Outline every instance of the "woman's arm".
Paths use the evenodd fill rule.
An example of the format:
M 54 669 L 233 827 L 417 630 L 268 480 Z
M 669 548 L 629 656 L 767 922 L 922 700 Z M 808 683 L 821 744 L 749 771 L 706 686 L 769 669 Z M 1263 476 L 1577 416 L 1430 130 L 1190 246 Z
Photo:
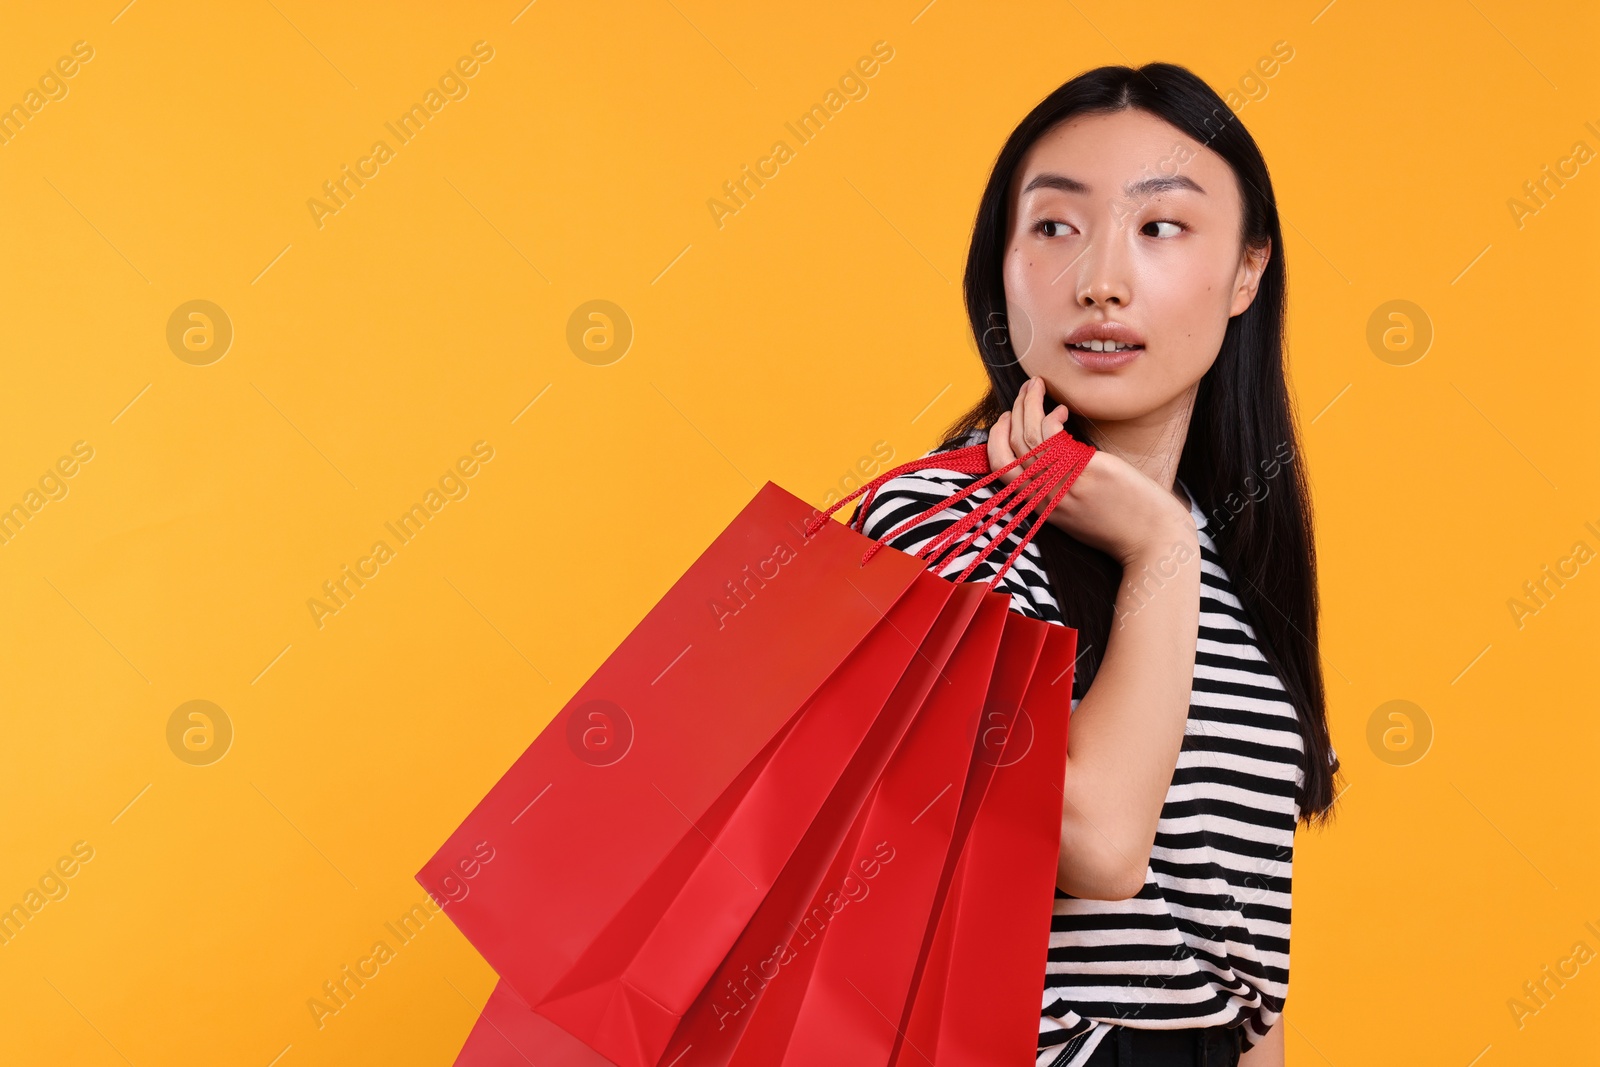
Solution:
M 1189 707 L 1197 641 L 1200 557 L 1192 519 L 1187 530 L 1177 529 L 1126 561 L 1110 636 L 1095 679 L 1071 716 L 1057 886 L 1076 897 L 1111 900 L 1132 897 L 1143 887 L 1160 814 L 1176 767 Z
M 1194 518 L 1172 493 L 1117 456 L 1096 452 L 1048 520 L 1120 562 L 1124 570 L 1110 635 L 1095 679 L 1071 716 L 1057 886 L 1076 897 L 1111 900 L 1133 897 L 1144 884 L 1159 817 L 1181 749 L 1191 693 L 1197 640 L 1201 564 Z M 1042 410 L 1043 386 L 1034 379 L 1020 391 L 1014 410 L 1000 417 L 989 436 L 990 468 L 997 469 L 1059 430 L 1066 417 L 1065 403 L 1046 417 Z
M 1285 1067 L 1285 1043 L 1284 1039 L 1285 1021 L 1281 1016 L 1267 1033 L 1263 1040 L 1246 1051 L 1239 1060 L 1239 1067 Z

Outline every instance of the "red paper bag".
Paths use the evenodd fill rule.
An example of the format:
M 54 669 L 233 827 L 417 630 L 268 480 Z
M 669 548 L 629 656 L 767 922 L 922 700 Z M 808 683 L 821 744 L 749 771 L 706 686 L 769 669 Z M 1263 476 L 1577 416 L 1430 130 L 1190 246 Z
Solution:
M 861 810 L 865 794 L 878 781 L 891 746 L 897 755 L 912 711 L 922 715 L 930 698 L 950 713 L 962 709 L 963 701 L 976 711 L 992 665 L 1000 618 L 1005 612 L 1005 598 L 989 594 L 987 629 L 994 630 L 987 657 L 969 645 L 962 645 L 964 664 L 948 662 L 984 593 L 975 584 L 957 587 L 925 573 L 918 580 L 950 592 L 950 601 L 879 718 L 818 818 L 811 826 L 751 926 L 773 911 L 774 897 L 791 897 L 802 892 L 808 902 L 829 855 L 837 852 L 843 824 Z M 458 1067 L 477 1067 L 514 1062 L 573 1062 L 574 1066 L 589 1063 L 569 1033 L 551 1024 L 501 982 L 457 1060 Z M 962 738 L 958 771 L 963 775 L 977 721 L 975 712 Z M 731 961 L 757 957 L 748 932 L 727 956 Z M 698 1001 L 684 1027 L 691 1030 L 697 1018 L 717 1019 L 718 1010 Z M 688 1041 L 681 1032 L 659 1062 L 674 1062 Z M 703 1065 L 710 1053 L 710 1042 L 694 1047 L 694 1063 Z M 946 798 L 946 807 L 953 813 L 959 794 Z M 937 821 L 943 809 L 929 815 L 925 826 Z M 917 805 L 933 808 L 925 796 Z M 938 878 L 938 861 L 932 870 Z M 612 1062 L 599 1056 L 595 1062 Z
M 912 668 L 922 673 L 917 645 L 955 590 L 950 584 L 924 572 L 883 621 L 808 702 L 719 832 L 702 832 L 709 851 L 676 892 L 659 877 L 646 884 L 573 969 L 532 1006 L 624 1067 L 648 1067 L 657 1061 L 680 1020 L 768 894 L 825 803 L 833 803 L 848 768 L 854 789 L 871 783 L 870 766 L 889 739 L 903 731 L 916 702 L 896 701 Z
M 962 651 L 987 664 L 977 690 L 943 708 L 929 708 L 929 721 L 884 776 L 874 813 L 877 827 L 866 839 L 895 841 L 895 864 L 879 881 L 874 910 L 840 914 L 817 949 L 817 963 L 792 1021 L 767 1062 L 795 1067 L 820 1063 L 884 1067 L 889 1061 L 943 877 L 953 848 L 960 850 L 960 817 L 969 804 L 969 791 L 982 786 L 985 775 L 971 773 L 974 760 L 991 750 L 996 728 L 1021 695 L 1016 673 L 1028 667 L 1015 648 L 1015 627 L 1006 596 L 987 594 L 983 619 L 970 630 Z M 736 1067 L 751 1063 L 742 1044 Z M 1002 628 L 1014 636 L 1009 645 L 1002 645 Z M 937 803 L 927 801 L 937 791 Z
M 738 801 L 759 783 L 758 755 L 777 756 L 794 714 L 844 666 L 852 684 L 889 693 L 949 594 L 948 583 L 924 583 L 918 596 L 900 603 L 923 570 L 920 562 L 901 554 L 863 568 L 858 536 L 831 522 L 805 537 L 814 509 L 769 482 L 631 633 L 480 803 L 417 877 L 503 978 L 534 1006 L 582 963 L 621 1032 L 654 1026 L 663 1042 L 677 1019 L 633 1018 L 654 1008 L 647 998 L 616 1001 L 614 981 L 632 960 L 617 960 L 609 977 L 592 951 L 604 934 L 617 939 L 619 916 L 647 935 L 695 873 L 728 864 L 711 849 L 703 827 L 735 819 Z M 568 1015 L 595 1007 L 573 999 L 583 991 L 563 987 Z M 872 654 L 850 657 L 869 638 Z M 723 954 L 717 950 L 702 968 L 707 972 Z M 495 859 L 480 863 L 485 841 Z M 603 826 L 603 847 L 596 847 L 596 826 Z M 702 888 L 720 894 L 727 882 Z
M 537 1014 L 520 999 L 508 983 L 502 979 L 496 985 L 455 1061 L 456 1067 L 615 1067 L 610 1061 L 552 1022 Z
M 1076 655 L 1076 631 L 1013 615 L 1007 621 L 1038 651 L 1025 696 L 1004 723 L 996 721 L 980 740 L 974 770 L 990 779 L 977 802 L 929 940 L 892 1062 L 895 1067 L 1010 1065 L 1027 1062 L 1037 1047 L 1039 997 L 1042 989 L 1059 856 L 1072 670 Z
M 567 821 L 545 812 L 555 825 L 539 843 L 554 857 L 582 856 L 577 892 L 549 878 L 539 879 L 529 841 L 510 836 L 506 849 L 517 862 L 497 865 L 497 878 L 484 878 L 490 867 L 461 864 L 462 873 L 481 876 L 466 893 L 454 894 L 451 881 L 437 883 L 455 899 L 451 914 L 505 978 L 484 1018 L 491 1023 L 531 1007 L 619 1063 L 647 1067 L 663 1049 L 673 1026 L 752 913 L 779 914 L 766 900 L 782 867 L 786 893 L 798 894 L 818 876 L 809 866 L 832 854 L 836 871 L 842 855 L 836 844 L 841 827 L 849 823 L 851 841 L 862 832 L 871 811 L 861 802 L 921 701 L 920 695 L 889 702 L 897 709 L 887 722 L 876 721 L 887 691 L 914 692 L 917 664 L 906 665 L 946 598 L 932 593 L 929 583 L 904 582 L 901 572 L 877 586 L 865 580 L 876 568 L 844 568 L 843 580 L 869 605 L 874 591 L 888 608 L 881 624 L 844 653 L 844 662 L 825 678 L 799 715 L 790 697 L 768 691 L 784 708 L 758 707 L 759 731 L 741 721 L 734 726 L 739 746 L 717 745 L 684 707 L 672 708 L 667 689 L 653 694 L 644 688 L 637 661 L 662 644 L 650 623 L 689 618 L 693 599 L 704 597 L 707 579 L 727 570 L 727 546 L 759 544 L 763 534 L 737 530 L 741 522 L 755 530 L 776 501 L 789 511 L 788 533 L 826 527 L 814 544 L 802 540 L 806 558 L 779 542 L 766 564 L 808 559 L 816 563 L 800 581 L 780 588 L 810 594 L 812 612 L 806 613 L 806 595 L 788 599 L 767 594 L 781 576 L 762 568 L 752 598 L 739 600 L 735 613 L 707 602 L 721 632 L 732 613 L 755 626 L 790 613 L 791 621 L 815 620 L 817 602 L 841 589 L 836 570 L 843 554 L 820 552 L 828 537 L 861 540 L 829 523 L 799 525 L 805 506 L 769 484 L 562 712 L 578 732 L 593 718 L 586 696 L 614 690 L 617 682 L 634 684 L 629 699 L 658 712 L 659 746 L 650 759 L 633 762 L 634 776 L 617 775 L 635 805 L 644 794 L 636 779 L 642 774 L 684 820 L 676 841 L 659 818 L 648 835 L 633 832 L 637 813 L 624 804 L 608 804 L 592 778 L 561 764 L 551 728 L 542 735 L 419 877 L 427 886 L 430 873 L 453 878 L 444 856 L 505 817 L 539 779 L 567 772 L 566 792 L 593 806 L 607 841 L 638 842 L 645 858 L 630 865 L 579 847 Z M 1048 450 L 1052 455 L 990 504 L 1024 500 L 1015 491 L 1038 472 L 1067 475 L 1048 503 L 1053 507 L 1091 451 L 1061 436 L 1067 444 L 1047 442 L 1029 456 Z M 544 1053 L 583 1063 L 584 1055 L 555 1028 L 523 1020 L 522 1038 L 543 1035 Z M 760 663 L 712 646 L 710 663 L 722 652 L 724 670 L 744 666 L 815 680 L 814 664 Z M 941 461 L 988 465 L 979 448 L 947 453 L 898 468 L 863 488 L 872 490 L 896 472 Z M 711 679 L 708 720 L 721 720 L 733 708 L 726 676 Z M 982 508 L 941 538 L 941 546 L 959 552 L 978 531 Z M 695 765 L 672 784 L 692 790 L 681 804 L 672 801 L 657 780 L 685 768 L 672 757 Z M 839 648 L 800 627 L 805 661 L 821 646 L 826 662 Z M 651 737 L 653 731 L 639 729 L 625 710 L 608 707 L 623 736 Z M 503 1027 L 479 1025 L 463 1054 L 463 1062 L 493 1034 L 500 1038 Z M 515 825 L 552 787 L 549 783 L 509 819 Z M 696 644 L 690 641 L 648 685 L 654 686 Z M 725 844 L 755 872 L 754 879 L 718 845 Z M 857 696 L 863 707 L 849 709 L 840 703 L 842 692 Z M 821 722 L 852 725 L 836 739 Z M 507 887 L 519 883 L 533 890 L 524 900 Z M 618 755 L 583 762 L 612 767 Z M 626 743 L 617 743 L 605 754 L 631 752 Z M 552 936 L 552 927 L 569 934 L 576 919 L 577 936 Z M 942 547 L 934 543 L 918 554 L 925 556 Z M 849 758 L 850 770 L 839 772 L 840 760 Z M 1034 486 L 1030 506 L 1043 499 Z M 910 559 L 892 551 L 885 559 Z M 861 557 L 864 564 L 883 542 Z M 752 608 L 771 607 L 770 617 Z
M 689 1052 L 683 1062 L 705 1067 L 734 1063 L 769 1063 L 780 1052 L 824 940 L 839 922 L 884 914 L 882 905 L 869 898 L 891 871 L 904 881 L 901 852 L 916 849 L 891 814 L 911 801 L 917 806 L 906 818 L 935 807 L 943 788 L 959 788 L 972 738 L 959 724 L 965 710 L 975 710 L 993 664 L 994 642 L 985 650 L 985 630 L 995 630 L 1005 611 L 1004 598 L 964 585 L 924 646 L 916 667 L 924 673 L 912 694 L 916 716 L 876 748 L 863 747 L 859 771 L 830 800 L 783 875 L 685 1019 L 660 1062 L 672 1062 L 677 1053 Z M 955 771 L 933 788 L 908 800 L 918 785 L 905 781 L 908 761 L 920 761 L 924 786 L 930 779 L 925 766 L 931 756 L 937 777 L 941 747 Z M 944 812 L 935 810 L 924 825 L 935 826 Z M 956 800 L 950 797 L 945 807 L 954 812 Z

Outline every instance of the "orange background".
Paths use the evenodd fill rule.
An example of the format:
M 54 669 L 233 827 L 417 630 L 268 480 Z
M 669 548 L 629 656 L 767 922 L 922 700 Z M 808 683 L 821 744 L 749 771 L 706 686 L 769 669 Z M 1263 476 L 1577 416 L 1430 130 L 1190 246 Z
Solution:
M 8 381 L 0 396 L 0 507 L 39 505 L 0 547 L 5 734 L 0 766 L 0 908 L 54 893 L 0 949 L 0 1061 L 83 1065 L 450 1063 L 495 978 L 448 920 L 434 919 L 321 1027 L 306 1003 L 424 896 L 412 873 L 704 545 L 768 478 L 820 504 L 856 472 L 920 455 L 981 388 L 958 285 L 977 197 L 999 143 L 1036 100 L 1076 73 L 1104 63 L 1181 62 L 1227 93 L 1273 166 L 1291 272 L 1291 367 L 1317 509 L 1332 729 L 1350 783 L 1334 831 L 1300 836 L 1286 1052 L 1292 1064 L 1577 1062 L 1600 1017 L 1600 875 L 1592 802 L 1600 565 L 1584 562 L 1521 623 L 1507 604 L 1583 543 L 1600 551 L 1592 316 L 1599 131 L 1593 5 L 1294 3 L 1202 10 L 1188 4 L 806 4 L 782 12 L 691 0 L 614 5 L 107 2 L 19 8 L 0 35 L 0 103 L 39 104 L 0 146 L 0 190 L 9 206 L 0 291 Z M 893 53 L 825 128 L 720 227 L 708 205 L 882 40 Z M 441 92 L 436 113 L 331 214 L 307 207 L 481 41 L 493 55 Z M 341 575 L 440 481 L 457 495 L 319 627 L 306 603 Z M 592 299 L 619 307 L 633 335 L 625 352 L 569 346 L 568 319 Z M 195 299 L 220 307 L 233 339 L 199 334 L 168 344 L 173 312 Z M 1399 299 L 1426 352 L 1368 340 Z M 194 699 L 214 704 L 211 737 L 168 732 L 176 709 Z M 1535 202 L 1524 190 L 1581 143 L 1563 184 Z M 1524 992 L 1582 944 L 1587 949 L 1539 1002 Z M 1414 703 L 1408 734 L 1372 717 L 1393 699 Z M 481 441 L 493 456 L 457 483 L 446 476 Z

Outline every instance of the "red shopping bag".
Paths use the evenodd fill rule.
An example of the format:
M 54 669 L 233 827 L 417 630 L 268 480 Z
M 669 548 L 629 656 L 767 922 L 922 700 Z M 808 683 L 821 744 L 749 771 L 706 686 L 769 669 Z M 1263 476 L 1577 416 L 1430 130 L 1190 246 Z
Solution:
M 658 1063 L 690 1067 L 776 1063 L 866 1065 L 888 1064 L 904 1029 L 898 1064 L 1016 1063 L 1015 1050 L 1033 1047 L 1056 869 L 1075 632 L 1004 612 L 1005 598 L 986 593 L 986 601 L 943 670 L 953 681 L 927 701 L 854 821 L 847 839 L 799 912 L 775 898 L 807 867 L 801 852 L 725 964 Z M 599 1067 L 610 1062 L 525 1007 L 502 982 L 459 1058 L 456 1067 L 490 1067 L 522 1063 Z M 955 712 L 957 750 L 930 722 L 945 691 L 944 712 Z M 908 986 L 922 963 L 915 1011 L 905 1007 Z M 825 911 L 824 892 L 837 892 L 852 903 Z M 941 890 L 940 921 L 929 931 L 936 886 Z M 961 656 L 995 669 L 962 672 Z M 844 888 L 853 875 L 866 888 L 858 897 Z M 981 715 L 959 716 L 963 704 L 981 707 Z
M 1009 1065 L 1026 1062 L 1037 1048 L 1039 995 L 1042 989 L 1059 856 L 1072 669 L 1076 654 L 1076 631 L 1016 616 L 1007 618 L 1039 652 L 1025 695 L 1005 722 L 995 721 L 981 739 L 973 770 L 989 780 L 972 808 L 972 818 L 926 946 L 913 995 L 903 1017 L 893 1067 L 917 1067 L 924 1064 Z
M 887 748 L 898 745 L 906 735 L 909 715 L 930 698 L 948 708 L 979 702 L 995 652 L 991 640 L 987 659 L 976 663 L 971 643 L 959 644 L 983 592 L 978 586 L 957 587 L 925 573 L 919 579 L 950 592 L 950 600 L 935 626 L 848 769 L 750 925 L 728 956 L 730 961 L 705 988 L 723 990 L 742 967 L 748 980 L 760 983 L 761 978 L 749 976 L 750 963 L 770 954 L 763 943 L 788 932 L 781 919 L 808 901 L 830 856 L 838 851 L 843 826 L 861 807 L 862 795 L 880 778 Z M 502 982 L 457 1060 L 458 1067 L 482 1067 L 524 1060 L 584 1063 L 571 1035 L 540 1017 L 539 1024 L 518 1017 L 537 1015 Z M 718 1042 L 701 1039 L 696 1026 L 711 1020 L 711 1037 L 723 1038 L 721 1055 L 725 1060 L 735 1028 L 725 1024 L 749 1019 L 737 997 L 729 996 L 732 1011 L 716 997 L 702 995 L 659 1062 L 671 1063 L 694 1043 L 694 1064 L 709 1063 Z M 989 627 L 997 636 L 1005 598 L 988 593 Z M 957 665 L 948 658 L 960 645 L 966 663 Z M 770 926 L 776 918 L 780 927 L 753 936 L 749 929 Z M 945 806 L 953 811 L 956 801 L 950 798 Z M 933 807 L 924 796 L 918 805 Z M 943 812 L 928 816 L 930 825 Z M 959 772 L 965 774 L 965 754 Z M 777 900 L 792 902 L 778 908 Z M 970 749 L 970 736 L 961 744 Z
M 499 979 L 455 1061 L 455 1067 L 613 1067 L 612 1062 L 560 1027 L 532 1010 L 504 979 Z
M 703 833 L 709 852 L 675 891 L 666 878 L 652 878 L 594 942 L 578 963 L 539 1000 L 536 1009 L 620 1064 L 647 1067 L 656 1061 L 682 1016 L 770 890 L 793 851 L 870 736 L 886 737 L 904 726 L 910 712 L 890 701 L 894 670 L 904 672 L 917 656 L 918 643 L 954 589 L 925 572 L 805 707 L 719 831 Z M 894 722 L 881 722 L 888 701 Z
M 887 696 L 949 593 L 948 583 L 913 584 L 923 568 L 908 556 L 863 568 L 855 535 L 830 523 L 802 542 L 812 508 L 769 483 L 624 641 L 468 817 L 418 876 L 495 969 L 537 1010 L 553 991 L 563 1023 L 622 1062 L 653 1063 L 646 1047 L 665 1041 L 678 1020 L 625 976 L 640 950 L 700 972 L 684 1006 L 725 951 L 679 936 L 675 943 L 652 936 L 658 925 L 687 932 L 674 908 L 688 897 L 718 902 L 748 879 L 746 919 L 787 855 L 780 846 L 764 857 L 761 826 L 738 820 L 739 801 L 760 796 L 761 770 L 751 760 L 827 750 L 848 755 L 848 744 L 814 728 L 778 736 L 807 698 L 820 695 L 833 723 L 870 720 L 873 701 L 853 706 L 828 685 L 842 671 L 852 691 L 867 687 Z M 762 570 L 731 619 L 727 589 L 751 559 L 779 562 Z M 584 743 L 585 728 L 622 737 L 596 755 Z M 743 850 L 732 864 L 711 843 L 720 828 Z M 476 844 L 487 840 L 494 852 L 490 863 L 471 862 Z M 588 727 L 597 706 L 611 719 Z M 595 848 L 596 825 L 604 827 L 604 848 Z M 673 952 L 706 955 L 697 963 Z
M 886 617 L 821 684 L 804 714 L 793 715 L 793 701 L 781 693 L 766 695 L 787 705 L 780 709 L 756 707 L 762 730 L 737 730 L 740 746 L 725 746 L 710 758 L 683 739 L 697 724 L 681 711 L 674 719 L 667 698 L 652 730 L 640 729 L 633 718 L 609 708 L 626 732 L 630 725 L 639 741 L 649 737 L 658 744 L 654 759 L 634 761 L 635 777 L 649 777 L 657 792 L 672 801 L 654 778 L 685 767 L 671 765 L 672 756 L 694 767 L 674 781 L 674 791 L 699 788 L 672 806 L 683 820 L 676 840 L 661 819 L 651 829 L 654 835 L 629 832 L 634 815 L 626 804 L 606 803 L 593 778 L 561 762 L 562 753 L 549 739 L 557 730 L 546 730 L 419 877 L 426 887 L 432 875 L 450 899 L 445 906 L 505 979 L 484 1016 L 489 1022 L 524 1008 L 559 1022 L 565 1029 L 620 1063 L 648 1065 L 654 1061 L 679 1017 L 750 915 L 765 901 L 779 870 L 794 858 L 801 829 L 807 836 L 806 857 L 826 855 L 834 840 L 814 829 L 820 797 L 827 797 L 828 818 L 835 827 L 854 814 L 857 828 L 866 814 L 855 798 L 881 768 L 883 754 L 893 747 L 921 698 L 899 701 L 897 718 L 887 724 L 877 721 L 888 688 L 906 689 L 910 654 L 926 657 L 914 647 L 932 624 L 943 598 L 925 590 L 948 583 L 885 581 L 876 591 L 893 599 Z M 758 526 L 758 504 L 776 502 L 790 510 L 790 532 L 798 527 L 792 517 L 804 514 L 804 505 L 770 484 L 597 673 L 563 713 L 581 729 L 590 706 L 584 698 L 619 680 L 635 684 L 630 699 L 649 698 L 635 661 L 651 649 L 650 622 L 688 617 L 692 600 L 704 596 L 705 579 L 727 569 L 718 547 L 732 539 L 741 519 Z M 550 781 L 525 803 L 539 781 L 561 775 L 570 819 L 571 796 L 592 807 L 608 843 L 636 844 L 645 855 L 630 866 L 579 848 L 552 804 L 542 810 L 547 821 L 556 823 L 551 832 L 518 837 L 496 822 L 516 823 L 546 795 L 557 796 Z M 1040 471 L 1068 477 L 1050 497 L 1051 508 L 1092 451 L 1061 435 L 1054 439 L 1028 455 L 1034 457 L 1050 445 L 1048 462 L 1038 463 L 995 499 L 1024 500 L 1014 491 Z M 444 858 L 479 835 L 497 831 L 514 863 L 474 866 L 477 877 L 464 893 L 453 893 L 461 879 L 455 878 Z M 825 522 L 814 547 L 803 548 L 816 563 L 804 584 L 811 595 L 841 589 L 837 576 L 827 572 L 843 553 L 821 553 L 827 538 L 862 539 Z M 943 548 L 958 553 L 981 531 L 977 512 L 918 554 L 925 556 Z M 572 870 L 581 875 L 565 883 L 542 874 L 534 848 L 543 846 L 552 858 L 582 856 L 583 863 Z M 889 475 L 920 465 L 987 462 L 980 449 L 941 454 L 890 472 L 867 488 L 874 491 Z M 853 723 L 853 730 L 830 746 L 822 743 L 832 732 L 809 723 L 814 715 L 820 723 L 832 692 L 834 723 Z M 761 623 L 752 607 L 773 606 L 773 618 L 795 606 L 780 604 L 763 583 L 755 590 L 766 598 L 740 604 L 739 613 Z M 555 1054 L 566 1037 L 547 1025 L 533 1024 L 520 1029 L 549 1039 L 545 1055 Z M 866 601 L 873 583 L 860 581 L 878 568 L 857 566 L 843 578 Z M 869 694 L 863 701 L 869 710 L 850 719 L 838 703 L 840 693 Z M 497 1039 L 507 1027 L 486 1028 L 480 1023 L 463 1054 L 463 1063 L 493 1034 Z M 718 717 L 731 705 L 729 686 L 725 685 L 705 701 Z M 637 780 L 614 774 L 632 800 L 649 799 Z M 877 732 L 871 756 L 857 748 L 864 723 Z M 824 753 L 832 758 L 821 775 L 798 753 Z M 723 843 L 756 868 L 754 878 L 723 855 Z M 850 759 L 852 768 L 868 768 L 840 776 L 839 760 Z M 791 551 L 787 560 L 775 551 L 772 557 L 792 566 L 799 554 Z M 773 669 L 769 663 L 745 660 L 746 667 Z M 744 547 L 761 542 L 761 536 L 745 534 Z M 899 639 L 899 656 L 891 650 L 890 631 Z M 1044 498 L 1035 485 L 1029 507 Z M 714 740 L 702 729 L 697 738 L 701 745 Z M 840 642 L 829 645 L 823 659 L 831 659 Z M 863 556 L 863 564 L 882 544 L 881 540 Z M 717 927 L 707 932 L 695 925 L 710 922 Z M 673 663 L 695 645 L 681 638 L 686 646 Z M 819 525 L 815 519 L 803 532 L 811 534 Z M 769 822 L 783 831 L 769 836 Z M 886 559 L 910 558 L 892 551 Z M 1014 529 L 1025 510 L 1007 528 Z M 786 804 L 797 796 L 805 803 Z M 816 679 L 814 665 L 806 679 Z M 765 739 L 765 748 L 752 752 Z
M 1007 610 L 1008 598 L 990 593 L 984 608 L 991 609 L 983 635 L 972 634 L 975 651 L 991 666 L 983 686 L 957 706 L 943 709 L 944 722 L 930 718 L 925 732 L 883 778 L 876 830 L 867 839 L 897 841 L 894 876 L 881 879 L 875 909 L 842 914 L 829 928 L 817 951 L 817 961 L 792 1019 L 780 1019 L 782 1042 L 769 1045 L 770 1063 L 796 1066 L 820 1063 L 883 1067 L 889 1062 L 942 883 L 948 880 L 952 851 L 959 852 L 996 763 L 990 758 L 997 733 L 1012 718 L 1032 668 L 1033 642 L 1018 638 L 1028 620 Z M 747 1042 L 741 1044 L 736 1067 L 761 1061 L 745 1055 Z M 942 803 L 923 807 L 936 789 Z
M 861 840 L 887 844 L 886 831 L 906 845 L 899 880 L 880 881 L 876 908 L 847 910 L 835 917 L 811 955 L 816 965 L 790 964 L 775 975 L 748 1030 L 739 1035 L 733 1067 L 762 1063 L 883 1065 L 888 1063 L 900 1037 L 895 1018 L 906 1013 L 907 992 L 919 963 L 917 946 L 930 944 L 929 914 L 958 868 L 961 854 L 994 847 L 995 827 L 1031 827 L 1033 848 L 1002 855 L 986 869 L 990 887 L 1004 887 L 1011 876 L 1028 889 L 1010 902 L 1009 922 L 1015 944 L 1026 944 L 1032 929 L 1040 954 L 1036 963 L 1020 957 L 998 984 L 991 980 L 981 955 L 967 975 L 978 975 L 995 1001 L 1008 1005 L 1011 1034 L 1033 1048 L 1037 1025 L 1036 986 L 1040 984 L 1056 875 L 1066 743 L 1076 632 L 1008 613 L 998 654 L 991 639 L 985 650 L 985 664 L 995 663 L 981 733 L 969 728 L 962 736 L 966 742 L 952 753 L 929 714 L 879 782 L 877 821 Z M 924 824 L 924 841 L 906 837 L 909 811 L 896 820 L 884 792 L 928 773 L 943 743 L 946 775 L 967 777 L 954 825 Z M 1009 771 L 1001 789 L 990 789 L 996 772 L 1019 762 L 1031 751 L 1030 769 L 1056 769 L 1028 779 L 1033 791 L 1017 788 L 1018 771 Z M 978 1032 L 986 1032 L 997 1015 L 974 1003 L 959 1010 L 965 1020 L 979 1019 Z M 1067 482 L 1051 493 L 1047 514 L 1088 456 L 1078 450 Z M 1025 690 L 1047 729 L 1036 731 L 1022 700 Z M 982 446 L 965 451 L 964 462 L 987 469 Z M 703 1045 L 695 1049 L 694 1064 L 724 1063 L 722 1058 L 705 1054 Z M 961 873 L 962 900 L 976 897 Z M 977 843 L 965 843 L 975 823 L 980 830 Z M 948 466 L 949 454 L 926 458 Z M 1006 908 L 1003 888 L 996 898 L 997 907 Z M 969 631 L 968 645 L 985 645 Z
M 681 1053 L 697 1067 L 746 1062 L 767 1063 L 780 1055 L 825 937 L 841 922 L 884 917 L 877 889 L 893 878 L 903 883 L 917 848 L 891 814 L 914 802 L 907 819 L 935 806 L 945 788 L 960 788 L 971 732 L 964 739 L 960 719 L 979 705 L 993 661 L 994 643 L 984 637 L 1004 613 L 1004 598 L 964 585 L 926 643 L 912 698 L 917 705 L 915 716 L 874 750 L 864 745 L 856 774 L 833 795 L 774 888 L 690 1011 L 659 1062 L 671 1062 Z M 934 828 L 945 813 L 941 808 L 928 815 L 925 828 Z M 954 768 L 937 786 L 921 791 L 932 778 Z M 922 780 L 907 781 L 907 772 L 921 770 Z M 954 812 L 953 799 L 944 808 Z

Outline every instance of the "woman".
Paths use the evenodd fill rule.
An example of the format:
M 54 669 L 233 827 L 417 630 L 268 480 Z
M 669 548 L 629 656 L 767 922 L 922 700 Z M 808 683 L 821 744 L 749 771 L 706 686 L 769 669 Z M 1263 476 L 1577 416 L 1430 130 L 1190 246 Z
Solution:
M 1058 881 L 1043 993 L 1037 1064 L 1055 1066 L 1202 1064 L 1281 1067 L 1289 956 L 1291 870 L 1295 827 L 1330 817 L 1339 765 L 1328 734 L 1320 664 L 1311 514 L 1284 374 L 1285 273 L 1278 216 L 1266 166 L 1254 141 L 1216 93 L 1181 66 L 1102 67 L 1070 80 L 1034 108 L 1004 143 L 982 198 L 966 268 L 965 301 L 991 388 L 932 453 L 986 440 L 992 470 L 1064 429 L 1099 449 L 1004 580 L 1014 610 L 1079 630 Z M 975 479 L 937 467 L 889 480 L 873 500 L 863 532 L 876 539 Z M 992 493 L 986 488 L 888 542 L 912 552 Z M 955 577 L 985 540 L 940 568 Z M 970 576 L 987 581 L 1004 550 Z

